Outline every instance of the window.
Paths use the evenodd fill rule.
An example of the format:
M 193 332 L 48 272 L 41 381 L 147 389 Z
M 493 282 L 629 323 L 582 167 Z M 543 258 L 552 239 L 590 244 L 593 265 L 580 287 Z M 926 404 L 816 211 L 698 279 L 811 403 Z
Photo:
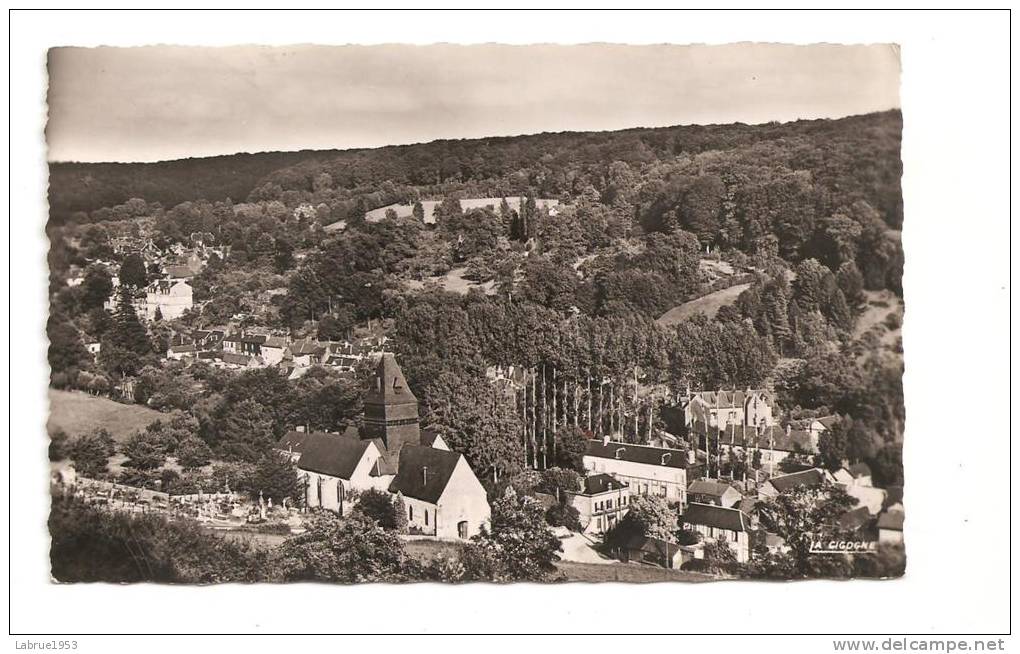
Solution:
M 429 514 L 427 508 L 424 512 L 424 523 L 427 527 L 429 524 Z
M 414 517 L 413 506 L 409 505 L 408 507 L 409 513 L 409 521 L 413 521 Z

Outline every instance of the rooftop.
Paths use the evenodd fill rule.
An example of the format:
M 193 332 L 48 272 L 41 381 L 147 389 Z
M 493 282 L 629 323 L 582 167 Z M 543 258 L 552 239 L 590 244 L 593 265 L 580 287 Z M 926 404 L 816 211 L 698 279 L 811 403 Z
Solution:
M 716 505 L 691 502 L 681 517 L 681 521 L 690 524 L 701 525 L 735 531 L 748 531 L 750 527 L 750 522 L 747 516 L 738 509 L 721 507 Z
M 688 466 L 686 451 L 623 443 L 610 441 L 606 444 L 598 440 L 588 440 L 585 455 L 598 458 L 609 459 L 616 459 L 631 462 L 686 470 Z

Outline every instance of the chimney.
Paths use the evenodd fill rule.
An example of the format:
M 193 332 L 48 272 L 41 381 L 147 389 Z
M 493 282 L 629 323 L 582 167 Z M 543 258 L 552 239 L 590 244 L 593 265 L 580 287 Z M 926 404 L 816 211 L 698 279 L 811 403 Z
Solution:
M 423 485 L 427 485 L 428 481 L 428 470 L 427 466 L 423 466 L 422 471 L 422 473 Z

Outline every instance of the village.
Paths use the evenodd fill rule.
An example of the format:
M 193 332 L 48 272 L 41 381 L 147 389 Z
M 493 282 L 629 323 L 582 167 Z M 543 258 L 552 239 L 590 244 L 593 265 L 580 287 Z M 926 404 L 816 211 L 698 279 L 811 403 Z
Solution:
M 849 248 L 831 228 L 801 246 L 815 248 L 814 257 L 784 260 L 787 247 L 770 236 L 729 243 L 712 227 L 693 223 L 681 192 L 654 182 L 654 171 L 616 162 L 613 195 L 579 183 L 571 190 L 476 196 L 385 183 L 355 198 L 339 186 L 344 168 L 314 173 L 309 191 L 287 173 L 261 181 L 243 202 L 196 200 L 171 206 L 134 198 L 53 227 L 51 347 L 51 456 L 57 493 L 101 512 L 149 516 L 286 551 L 327 534 L 326 513 L 350 526 L 367 516 L 425 562 L 428 572 L 400 570 L 410 576 L 600 580 L 657 570 L 684 578 L 896 575 L 902 562 L 901 357 L 896 233 L 885 227 L 879 210 L 859 201 L 830 221 L 859 223 L 859 243 Z M 478 552 L 525 528 L 542 545 L 525 573 Z M 697 177 L 685 193 L 720 193 L 718 183 Z M 435 557 L 462 557 L 469 571 L 449 571 Z
M 634 442 L 599 416 L 594 429 L 590 402 L 585 416 L 575 405 L 574 424 L 587 422 L 579 466 L 570 482 L 550 488 L 538 486 L 526 492 L 551 516 L 568 506 L 577 519 L 548 524 L 561 541 L 561 561 L 606 565 L 626 563 L 725 575 L 736 570 L 717 563 L 749 564 L 756 557 L 789 552 L 790 546 L 762 520 L 760 508 L 784 493 L 840 488 L 852 501 L 833 527 L 864 546 L 902 545 L 903 510 L 900 487 L 876 488 L 868 464 L 843 462 L 833 470 L 820 467 L 819 442 L 838 416 L 823 416 L 802 420 L 786 420 L 773 392 L 767 388 L 693 391 L 688 387 L 675 394 L 673 406 L 661 405 L 661 419 L 649 419 L 643 442 Z M 406 513 L 405 538 L 466 542 L 486 529 L 492 517 L 487 491 L 463 455 L 452 451 L 441 435 L 421 427 L 419 404 L 400 367 L 391 340 L 384 333 L 336 342 L 292 337 L 261 328 L 227 325 L 172 333 L 164 360 L 186 366 L 197 363 L 232 372 L 271 368 L 293 382 L 315 367 L 331 369 L 345 379 L 358 380 L 358 371 L 370 370 L 361 423 L 340 432 L 314 431 L 297 424 L 274 445 L 275 451 L 294 465 L 301 493 L 274 506 L 272 499 L 231 490 L 229 485 L 178 494 L 85 478 L 67 466 L 54 473 L 58 489 L 105 510 L 161 514 L 175 520 L 192 520 L 213 531 L 250 533 L 274 541 L 305 532 L 305 516 L 324 509 L 343 517 L 356 510 L 362 492 L 387 493 Z M 230 250 L 198 247 L 161 253 L 148 241 L 125 239 L 114 244 L 117 255 L 140 254 L 148 269 L 162 269 L 162 276 L 132 295 L 132 308 L 145 322 L 172 321 L 193 308 L 190 281 L 212 257 L 227 259 Z M 516 397 L 528 388 L 528 371 L 518 366 L 489 366 L 485 378 L 498 392 Z M 653 500 L 666 508 L 666 520 L 655 528 L 620 530 L 633 504 Z M 546 465 L 547 452 L 541 447 L 529 460 L 537 472 L 559 469 Z M 116 312 L 120 281 L 114 275 L 106 310 Z M 89 353 L 100 354 L 99 342 L 88 342 Z M 69 287 L 82 283 L 77 275 L 67 280 Z

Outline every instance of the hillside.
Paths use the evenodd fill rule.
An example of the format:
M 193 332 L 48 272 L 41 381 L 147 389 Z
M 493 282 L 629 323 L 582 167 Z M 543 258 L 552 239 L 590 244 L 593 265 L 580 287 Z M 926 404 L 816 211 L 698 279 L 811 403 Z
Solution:
M 47 424 L 47 431 L 51 433 L 57 429 L 62 429 L 71 437 L 101 428 L 106 429 L 118 442 L 124 440 L 136 431 L 142 429 L 162 415 L 158 411 L 137 405 L 127 405 L 102 397 L 97 397 L 81 392 L 66 391 L 49 389 L 50 414 Z
M 672 308 L 656 320 L 658 324 L 666 326 L 674 324 L 700 313 L 705 315 L 709 318 L 713 318 L 720 308 L 735 302 L 742 292 L 751 287 L 750 283 L 736 285 L 710 293 Z
M 212 200 L 245 199 L 260 179 L 274 171 L 304 161 L 319 160 L 337 155 L 335 151 L 272 152 L 252 154 L 244 153 L 214 157 L 189 159 L 152 163 L 51 163 L 48 198 L 51 220 L 56 223 L 66 222 L 76 211 L 90 212 L 100 208 L 121 204 L 132 197 L 161 203 L 168 208 L 185 201 L 201 198 Z
M 279 197 L 288 192 L 305 194 L 323 187 L 334 192 L 333 201 L 360 197 L 367 211 L 405 200 L 410 187 L 426 195 L 442 196 L 453 191 L 498 198 L 534 190 L 540 197 L 555 198 L 575 193 L 579 183 L 588 179 L 599 189 L 613 166 L 620 162 L 636 170 L 644 166 L 712 152 L 743 151 L 740 164 L 811 171 L 816 182 L 841 190 L 831 201 L 836 206 L 864 198 L 882 213 L 891 227 L 898 228 L 902 221 L 899 148 L 902 119 L 898 110 L 832 120 L 811 120 L 760 125 L 697 125 L 581 133 L 569 132 L 468 140 L 450 140 L 366 150 L 281 152 L 233 155 L 154 163 L 51 163 L 50 193 L 51 220 L 59 225 L 78 211 L 90 212 L 138 198 L 168 207 L 192 199 L 245 201 L 254 189 L 267 188 L 262 195 Z M 348 217 L 335 214 L 334 221 Z

